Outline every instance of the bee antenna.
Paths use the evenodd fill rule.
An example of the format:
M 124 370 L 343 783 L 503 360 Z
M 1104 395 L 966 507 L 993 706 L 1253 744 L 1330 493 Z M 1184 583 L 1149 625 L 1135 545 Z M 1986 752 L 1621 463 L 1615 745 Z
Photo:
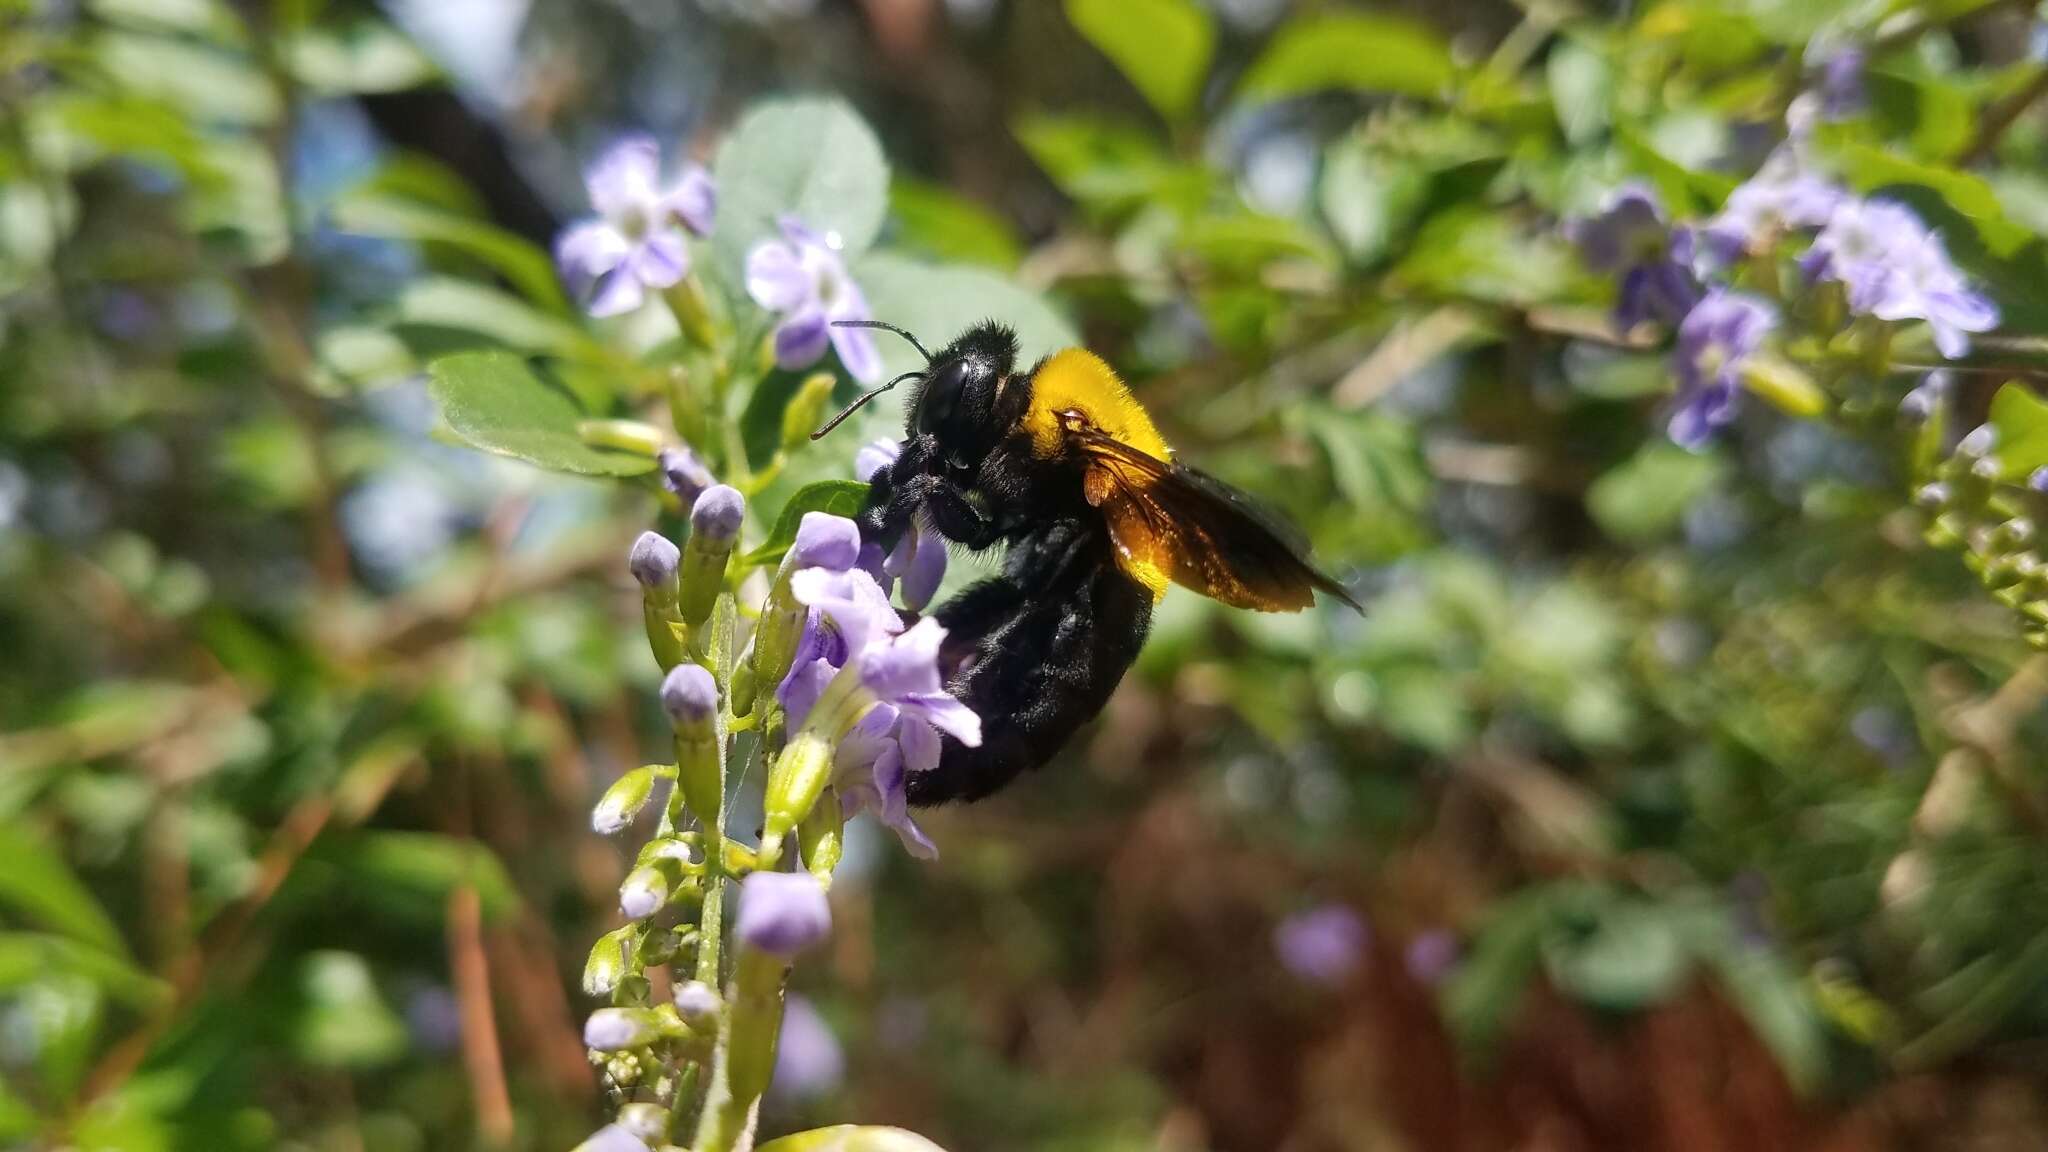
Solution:
M 932 356 L 913 334 L 901 327 L 885 322 L 873 320 L 857 320 L 833 320 L 833 326 L 843 328 L 861 328 L 887 331 L 896 334 L 909 342 L 926 360 L 928 364 L 933 360 Z
M 871 400 L 888 391 L 905 379 L 924 378 L 925 372 L 913 370 L 902 374 L 877 387 L 862 394 L 810 436 L 813 441 L 822 438 Z

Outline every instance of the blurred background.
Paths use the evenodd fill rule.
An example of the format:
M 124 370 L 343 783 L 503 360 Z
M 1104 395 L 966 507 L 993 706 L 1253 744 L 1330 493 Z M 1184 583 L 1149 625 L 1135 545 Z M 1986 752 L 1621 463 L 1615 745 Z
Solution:
M 1757 411 L 1700 454 L 1663 437 L 1664 359 L 1597 334 L 1609 297 L 1556 227 L 1630 174 L 1674 175 L 1710 207 L 1769 147 L 1814 42 L 1846 35 L 1872 45 L 1865 131 L 1894 179 L 1951 197 L 1982 184 L 2020 240 L 1999 258 L 1950 238 L 2024 333 L 2048 304 L 2048 132 L 2019 96 L 2041 87 L 2028 4 L 1674 0 L 1647 7 L 1541 0 L 1398 4 L 1208 0 L 1205 62 L 1120 32 L 1120 4 L 1013 0 L 0 0 L 0 1148 L 568 1149 L 603 1115 L 575 979 L 590 941 L 614 924 L 621 850 L 589 833 L 588 807 L 617 773 L 657 756 L 662 728 L 623 549 L 655 514 L 648 487 L 557 476 L 445 443 L 418 367 L 430 354 L 485 344 L 541 352 L 591 338 L 557 286 L 548 246 L 587 209 L 581 167 L 629 129 L 708 162 L 731 122 L 763 95 L 836 93 L 869 121 L 890 162 L 889 252 L 994 272 L 1043 297 L 1125 373 L 1184 455 L 1293 513 L 1371 611 L 1260 618 L 1173 593 L 1137 670 L 1056 764 L 985 803 L 930 814 L 940 860 L 922 864 L 865 828 L 840 875 L 830 952 L 801 965 L 766 1132 L 846 1120 L 904 1125 L 954 1150 L 2048 1149 L 2048 805 L 2041 748 L 2048 681 L 2014 618 L 1953 555 L 1924 546 L 1886 414 L 1835 424 Z M 859 438 L 817 448 L 810 474 L 844 474 Z M 1978 124 L 2014 108 L 1982 153 Z

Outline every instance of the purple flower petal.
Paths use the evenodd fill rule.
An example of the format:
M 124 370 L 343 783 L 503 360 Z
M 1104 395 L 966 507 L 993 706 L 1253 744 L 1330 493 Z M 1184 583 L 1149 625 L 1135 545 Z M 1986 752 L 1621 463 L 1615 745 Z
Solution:
M 925 617 L 890 643 L 869 648 L 856 647 L 854 658 L 857 673 L 865 686 L 880 699 L 890 701 L 943 692 L 937 661 L 946 630 L 934 617 Z
M 746 269 L 746 285 L 749 296 L 763 308 L 776 312 L 790 312 L 814 303 L 815 285 L 794 247 L 775 241 L 765 241 L 755 246 L 749 254 Z
M 660 146 L 650 135 L 634 134 L 619 139 L 592 164 L 585 174 L 586 187 L 593 207 L 604 217 L 618 217 L 647 205 L 656 198 L 660 163 Z
M 777 690 L 778 701 L 784 708 L 786 723 L 792 727 L 801 727 L 826 686 L 837 673 L 838 669 L 825 659 L 815 659 L 807 662 L 794 663 Z
M 786 1000 L 781 1028 L 775 1052 L 775 1063 L 769 1090 L 771 1095 L 790 1100 L 810 1099 L 829 1093 L 838 1086 L 844 1076 L 844 1055 L 829 1026 L 808 999 L 792 993 Z
M 782 368 L 793 370 L 805 368 L 820 360 L 831 343 L 833 330 L 829 328 L 824 312 L 814 308 L 800 311 L 789 316 L 774 331 L 775 362 Z
M 874 788 L 877 795 L 876 815 L 881 822 L 896 831 L 906 850 L 919 859 L 935 859 L 938 850 L 909 814 L 906 793 L 904 758 L 899 747 L 891 744 L 876 762 L 873 771 Z
M 617 268 L 631 250 L 631 245 L 624 235 L 610 224 L 600 220 L 585 221 L 568 229 L 557 240 L 555 253 L 558 266 L 564 279 L 580 289 Z
M 676 182 L 662 198 L 662 208 L 698 237 L 708 237 L 713 230 L 716 212 L 716 188 L 708 172 L 700 166 L 692 164 L 684 167 Z
M 912 774 L 932 770 L 938 766 L 942 753 L 942 744 L 937 732 L 928 721 L 915 714 L 899 714 L 896 738 L 902 753 L 904 770 Z
M 841 571 L 850 567 L 859 559 L 860 537 L 857 525 L 849 519 L 820 512 L 807 512 L 800 519 L 798 529 L 789 551 L 790 562 L 798 567 L 823 567 Z
M 883 638 L 903 631 L 902 621 L 877 583 L 865 572 L 857 568 L 841 571 L 813 567 L 792 574 L 790 588 L 797 601 L 817 610 L 843 638 L 848 649 L 858 661 L 868 652 L 893 647 L 881 643 Z M 885 700 L 890 697 L 877 693 Z
M 666 231 L 656 231 L 648 234 L 628 258 L 632 273 L 647 287 L 660 289 L 670 287 L 682 280 L 690 268 L 690 250 L 682 235 Z
M 943 579 L 947 567 L 948 553 L 945 541 L 935 533 L 918 526 L 907 532 L 885 562 L 884 571 L 888 576 L 901 581 L 900 595 L 904 604 L 912 610 L 922 611 L 930 601 Z
M 604 318 L 623 314 L 639 308 L 645 301 L 645 290 L 641 281 L 631 273 L 629 268 L 622 266 L 599 279 L 595 292 L 588 306 L 590 316 Z
M 884 367 L 872 332 L 866 329 L 833 326 L 829 331 L 830 340 L 848 374 L 863 384 L 873 384 L 882 378 Z M 831 320 L 865 320 L 871 318 L 857 290 L 848 280 L 842 290 L 851 297 L 851 302 L 832 311 Z
M 871 442 L 859 449 L 854 458 L 853 472 L 857 479 L 864 482 L 871 482 L 875 475 L 891 465 L 899 458 L 901 451 L 901 441 L 885 438 Z

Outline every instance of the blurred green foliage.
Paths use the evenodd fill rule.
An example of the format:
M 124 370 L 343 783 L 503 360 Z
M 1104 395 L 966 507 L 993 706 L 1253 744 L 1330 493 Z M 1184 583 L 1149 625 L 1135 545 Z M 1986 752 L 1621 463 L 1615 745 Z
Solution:
M 589 803 L 656 746 L 655 671 L 637 641 L 622 549 L 664 506 L 646 457 L 590 444 L 586 419 L 657 419 L 674 389 L 661 317 L 587 321 L 556 283 L 545 230 L 507 202 L 511 172 L 553 220 L 576 215 L 574 160 L 629 120 L 694 140 L 719 185 L 713 308 L 764 333 L 741 288 L 746 251 L 788 210 L 836 231 L 873 312 L 935 342 L 990 314 L 1019 327 L 1028 357 L 1082 339 L 1123 370 L 1182 454 L 1288 511 L 1370 608 L 1258 618 L 1173 592 L 1122 695 L 1055 767 L 986 805 L 937 815 L 938 865 L 852 854 L 833 954 L 803 978 L 851 1056 L 827 1099 L 773 1101 L 764 1132 L 845 1119 L 902 1124 L 952 1148 L 1357 1146 L 1432 1147 L 1398 1091 L 1316 1071 L 1370 1034 L 1425 1076 L 1440 1036 L 1462 1045 L 1441 1072 L 1491 1117 L 1537 1048 L 1596 1048 L 1554 1005 L 1620 1033 L 1702 998 L 1730 1006 L 1780 1076 L 1818 1110 L 1885 1096 L 1901 1073 L 1934 1073 L 1957 1096 L 2004 1077 L 2042 1097 L 2035 1052 L 2048 1029 L 2048 809 L 2040 607 L 2000 526 L 2048 512 L 2023 482 L 2048 460 L 2048 411 L 2033 391 L 2048 354 L 2048 134 L 2034 12 L 2017 3 L 1671 0 L 1638 8 L 1131 3 L 909 5 L 911 34 L 854 4 L 794 17 L 709 2 L 654 19 L 629 4 L 535 4 L 513 93 L 446 75 L 443 44 L 367 4 L 0 0 L 0 697 L 0 1148 L 569 1148 L 600 1114 L 574 990 L 586 943 L 611 926 L 620 859 L 587 833 Z M 1809 147 L 1846 184 L 1912 203 L 2002 307 L 2004 325 L 1963 364 L 1935 432 L 1895 417 L 1917 374 L 1883 374 L 1804 417 L 1759 404 L 1702 453 L 1667 442 L 1668 359 L 1606 323 L 1613 295 L 1558 229 L 1627 179 L 1647 181 L 1680 216 L 1710 213 L 1780 139 L 1789 102 L 1816 81 L 1815 43 L 1864 49 L 1868 108 L 1817 128 Z M 796 374 L 768 371 L 726 400 L 733 426 L 682 428 L 727 475 L 751 474 L 758 520 L 838 497 L 855 447 L 901 419 L 883 402 L 818 447 L 788 452 L 781 430 Z M 1323 900 L 1362 908 L 1375 929 L 1374 974 L 1343 995 L 1298 987 L 1265 941 L 1280 916 Z M 1428 930 L 1453 933 L 1464 957 L 1439 985 L 1402 969 L 1400 947 Z M 1953 440 L 1981 419 L 1997 430 L 1996 475 L 1974 488 Z M 1596 1125 L 1578 1146 L 1688 1147 Z M 1952 505 L 1915 510 L 1911 492 L 1936 478 L 1957 486 Z M 769 526 L 746 558 L 770 564 L 792 533 Z

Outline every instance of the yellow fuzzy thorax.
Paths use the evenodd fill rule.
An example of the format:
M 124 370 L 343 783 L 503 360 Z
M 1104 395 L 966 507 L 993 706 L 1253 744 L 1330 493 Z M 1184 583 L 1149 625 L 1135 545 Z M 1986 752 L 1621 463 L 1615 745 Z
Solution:
M 1162 461 L 1171 461 L 1173 452 L 1158 432 L 1148 414 L 1108 364 L 1093 353 L 1079 347 L 1065 349 L 1048 358 L 1031 377 L 1032 399 L 1023 424 L 1033 439 L 1034 452 L 1047 459 L 1062 453 L 1063 430 L 1058 413 L 1071 410 L 1080 412 L 1099 430 L 1127 445 Z

